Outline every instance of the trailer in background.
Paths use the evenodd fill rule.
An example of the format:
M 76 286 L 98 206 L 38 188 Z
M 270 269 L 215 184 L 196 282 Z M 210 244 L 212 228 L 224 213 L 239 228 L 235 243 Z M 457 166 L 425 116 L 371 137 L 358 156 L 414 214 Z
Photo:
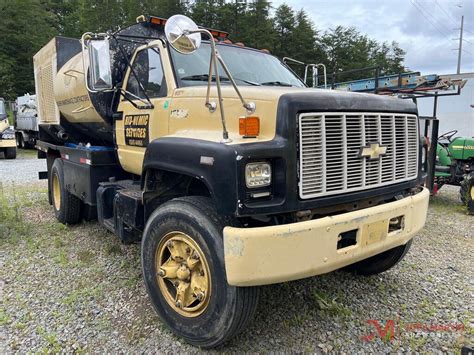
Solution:
M 38 135 L 38 125 L 36 95 L 27 94 L 17 98 L 13 106 L 15 135 L 17 146 L 20 148 L 32 148 L 35 146 Z
M 16 150 L 15 138 L 13 129 L 11 129 L 8 119 L 8 115 L 7 115 L 5 102 L 3 98 L 0 98 L 0 153 L 3 152 L 6 159 L 15 159 L 17 151 Z

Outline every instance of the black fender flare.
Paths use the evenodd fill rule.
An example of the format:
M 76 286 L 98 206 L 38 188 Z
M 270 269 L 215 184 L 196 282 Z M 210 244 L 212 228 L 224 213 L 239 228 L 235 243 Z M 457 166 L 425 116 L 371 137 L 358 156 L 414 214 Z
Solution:
M 232 147 L 225 144 L 209 141 L 196 139 L 177 137 L 163 137 L 154 140 L 148 144 L 145 154 L 143 163 L 142 182 L 142 191 L 145 187 L 145 181 L 148 171 L 153 170 L 158 170 L 181 174 L 195 178 L 205 184 L 209 191 L 217 209 L 223 214 L 235 214 L 238 208 L 237 173 L 237 153 Z

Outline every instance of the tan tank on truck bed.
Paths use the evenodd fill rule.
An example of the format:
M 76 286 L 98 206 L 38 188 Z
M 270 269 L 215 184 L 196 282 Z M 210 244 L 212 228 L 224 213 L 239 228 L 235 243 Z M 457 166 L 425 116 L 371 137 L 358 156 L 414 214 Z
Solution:
M 36 82 L 40 115 L 40 140 L 36 143 L 47 161 L 48 171 L 40 175 L 48 179 L 50 200 L 58 221 L 70 224 L 94 218 L 126 244 L 141 240 L 142 273 L 151 301 L 162 320 L 171 330 L 192 344 L 204 348 L 219 346 L 243 329 L 255 313 L 260 285 L 315 276 L 341 268 L 362 275 L 371 275 L 386 271 L 403 259 L 414 237 L 425 223 L 429 193 L 424 189 L 417 107 L 412 101 L 392 97 L 308 88 L 284 63 L 266 51 L 233 45 L 225 32 L 197 27 L 190 19 L 178 15 L 166 20 L 151 16 L 141 16 L 136 24 L 114 33 L 83 35 L 82 41 L 60 38 L 53 39 L 34 57 Z
M 69 127 L 67 135 L 83 137 L 83 134 L 88 135 L 93 143 L 103 141 L 112 142 L 112 129 L 110 125 L 95 108 L 85 84 L 83 58 L 79 40 L 60 37 L 55 37 L 33 57 L 35 73 L 36 92 L 38 96 L 38 112 L 40 125 L 63 125 Z

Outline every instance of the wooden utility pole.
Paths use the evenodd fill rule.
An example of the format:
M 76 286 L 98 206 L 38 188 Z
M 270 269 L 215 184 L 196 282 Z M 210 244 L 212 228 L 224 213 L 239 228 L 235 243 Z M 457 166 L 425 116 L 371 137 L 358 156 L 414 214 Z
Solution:
M 461 58 L 462 50 L 463 34 L 463 30 L 464 16 L 462 16 L 461 19 L 460 35 L 459 42 L 458 56 L 457 69 L 457 74 L 460 74 L 461 70 Z

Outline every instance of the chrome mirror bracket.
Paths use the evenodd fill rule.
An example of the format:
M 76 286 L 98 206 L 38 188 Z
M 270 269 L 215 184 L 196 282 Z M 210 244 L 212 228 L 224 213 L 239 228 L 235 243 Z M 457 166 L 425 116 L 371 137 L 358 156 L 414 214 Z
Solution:
M 209 110 L 212 114 L 213 113 L 216 111 L 217 107 L 217 105 L 215 101 L 210 101 L 212 102 L 207 102 L 205 105 Z

